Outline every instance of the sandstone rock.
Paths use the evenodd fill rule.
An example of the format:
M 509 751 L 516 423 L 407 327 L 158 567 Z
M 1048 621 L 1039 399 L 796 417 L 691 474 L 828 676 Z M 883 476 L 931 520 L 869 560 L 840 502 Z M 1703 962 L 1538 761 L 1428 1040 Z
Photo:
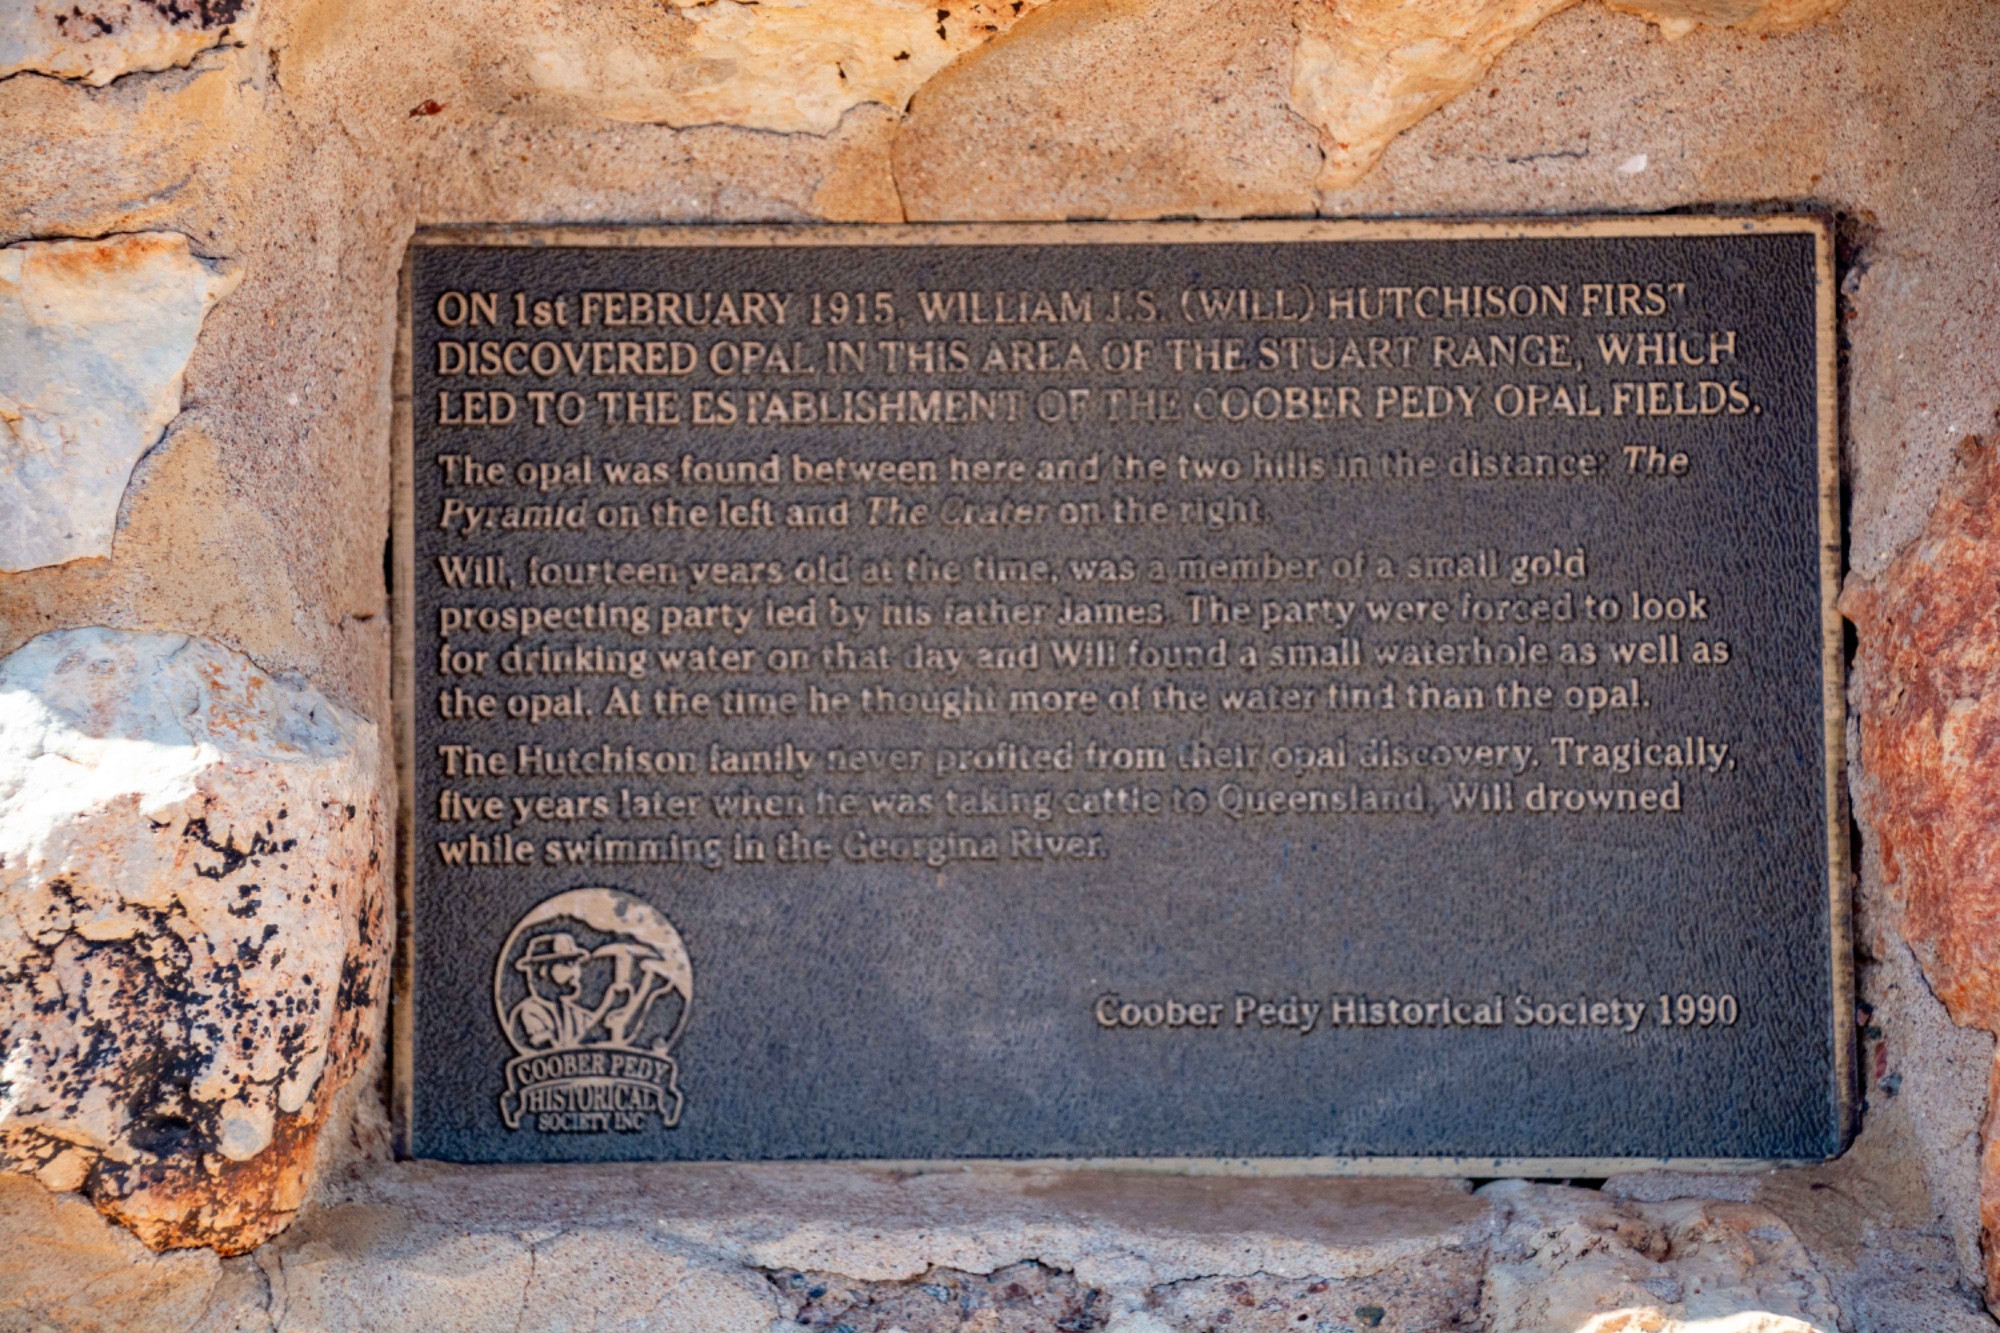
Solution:
M 1395 0 L 1342 4 L 1327 0 L 1301 0 L 1296 10 L 1299 35 L 1292 68 L 1292 105 L 1319 129 L 1326 160 L 1319 180 L 1324 189 L 1347 185 L 1367 173 L 1394 136 L 1475 84 L 1501 51 L 1548 16 L 1576 0 Z
M 926 0 L 671 0 L 665 7 L 643 0 L 565 7 L 524 33 L 527 81 L 538 95 L 556 104 L 615 120 L 681 125 L 724 124 L 783 132 L 831 133 L 849 107 L 872 101 L 900 111 L 918 87 L 967 50 L 980 46 L 1045 0 L 950 0 L 945 5 Z
M 1852 702 L 1859 716 L 1863 775 L 1857 791 L 1907 937 L 1922 960 L 1932 986 L 1958 1022 L 2000 1029 L 2000 743 L 2000 625 L 1990 592 L 2000 573 L 2000 448 L 1968 441 L 1958 475 L 1938 503 L 1922 536 L 1878 580 L 1850 584 L 1840 606 L 1859 632 Z
M 153 1247 L 206 1245 L 228 1254 L 254 1246 L 284 1226 L 301 1202 L 317 1135 L 335 1093 L 367 1053 L 383 993 L 387 939 L 384 881 L 388 828 L 379 788 L 377 731 L 297 680 L 273 676 L 211 641 L 85 628 L 44 634 L 0 662 L 0 1059 L 8 1074 L 0 1109 L 0 1163 L 59 1188 L 79 1188 Z
M 1796 1238 L 1776 1215 L 1756 1205 L 1694 1200 L 1649 1204 L 1618 1201 L 1593 1191 L 1507 1180 L 1480 1190 L 1501 1212 L 1501 1229 L 1486 1276 L 1481 1309 L 1489 1333 L 1836 1333 L 1838 1316 L 1825 1282 Z
M 221 1263 L 215 1254 L 201 1250 L 153 1254 L 127 1232 L 106 1223 L 82 1198 L 50 1192 L 26 1177 L 0 1174 L 0 1289 L 0 1329 L 56 1328 L 77 1333 L 125 1333 L 129 1330 L 177 1330 L 194 1328 L 216 1290 Z
M 817 1328 L 840 1327 L 920 1331 L 976 1328 L 983 1333 L 1043 1333 L 1050 1329 L 1104 1329 L 1107 1333 L 1174 1333 L 1183 1330 L 1227 1330 L 1231 1333 L 1295 1333 L 1301 1329 L 1370 1328 L 1382 1333 L 1421 1333 L 1476 1324 L 1483 1255 L 1479 1249 L 1448 1250 L 1359 1278 L 1280 1278 L 1261 1273 L 1189 1279 L 1146 1290 L 1111 1291 L 1042 1262 L 1026 1261 L 978 1274 L 938 1267 L 902 1282 L 856 1282 L 837 1273 L 781 1271 L 771 1276 L 789 1323 Z
M 2000 1030 L 2000 621 L 1996 621 L 1992 590 L 2000 575 L 2000 448 L 1968 440 L 1958 472 L 1933 511 L 1923 534 L 1875 581 L 1849 585 L 1841 605 L 1859 632 L 1851 702 L 1859 717 L 1861 771 L 1855 789 L 1903 933 L 1918 955 L 1930 984 L 1957 1023 Z M 1981 1193 L 1989 1303 L 2000 1300 L 2000 1099 L 1989 1098 Z
M 1326 190 L 1350 185 L 1368 172 L 1395 135 L 1475 85 L 1502 51 L 1547 17 L 1574 4 L 1577 0 L 1297 0 L 1295 15 L 1298 34 L 1292 69 L 1292 103 L 1298 112 L 1318 128 L 1326 160 L 1318 184 Z M 1654 21 L 1670 36 L 1684 35 L 1700 23 L 1735 26 L 1758 32 L 1792 31 L 1835 11 L 1844 0 L 1623 0 L 1614 7 Z
M 1641 17 L 1656 24 L 1668 39 L 1678 39 L 1700 26 L 1730 27 L 1750 34 L 1775 35 L 1795 31 L 1822 20 L 1844 4 L 1846 0 L 1605 0 L 1607 8 Z
M 118 506 L 133 467 L 180 410 L 183 373 L 205 314 L 237 281 L 191 255 L 186 236 L 143 232 L 93 241 L 32 242 L 0 249 L 0 485 L 0 508 L 10 519 L 0 530 L 0 570 L 16 571 L 109 553 Z
M 0 79 L 21 71 L 34 71 L 101 86 L 128 72 L 163 70 L 187 64 L 197 53 L 227 41 L 248 19 L 246 0 L 195 0 L 186 4 L 165 0 L 18 0 L 0 9 Z
M 1472 1326 L 1492 1208 L 1447 1181 L 1253 1180 L 980 1168 L 912 1174 L 833 1164 L 579 1166 L 561 1169 L 389 1165 L 353 1181 L 254 1258 L 268 1276 L 278 1329 L 317 1333 L 521 1329 L 689 1330 L 860 1329 L 914 1333 L 1034 1333 L 1123 1327 L 1129 1333 L 1225 1328 L 1237 1333 L 1346 1328 L 1408 1333 Z
M 188 210 L 189 197 L 203 197 L 241 168 L 264 128 L 265 97 L 256 74 L 262 53 L 227 47 L 197 55 L 188 69 L 120 81 L 107 88 L 30 76 L 0 80 L 0 141 L 12 151 L 0 179 L 0 216 L 10 220 L 0 242 L 44 238 L 107 237 L 152 231 L 183 233 L 207 253 L 236 253 L 228 228 L 217 229 Z
M 1067 0 L 1032 14 L 1004 37 L 966 56 L 919 91 L 892 152 L 907 216 L 913 220 L 993 220 L 1255 215 L 1312 212 L 1311 180 L 1319 164 L 1310 129 L 1286 106 L 1291 22 L 1290 0 L 1224 0 L 1195 6 L 1161 0 Z
M 1478 1327 L 1481 1278 L 1487 1258 L 1483 1249 L 1446 1249 L 1419 1259 L 1406 1261 L 1362 1277 L 1283 1279 L 1264 1274 L 1214 1277 L 1175 1284 L 1147 1293 L 1152 1309 L 1174 1330 L 1228 1329 L 1230 1333 L 1295 1333 L 1303 1329 L 1350 1329 L 1380 1333 L 1429 1333 L 1433 1330 Z
M 423 1330 L 427 1333 L 487 1333 L 504 1328 L 526 1333 L 566 1333 L 579 1329 L 645 1333 L 770 1333 L 780 1309 L 767 1283 L 757 1273 L 719 1266 L 645 1231 L 567 1230 L 551 1227 L 521 1231 L 408 1227 L 378 1212 L 345 1209 L 298 1244 L 268 1258 L 274 1303 L 286 1313 L 278 1328 L 301 1333 L 375 1333 L 385 1330 Z

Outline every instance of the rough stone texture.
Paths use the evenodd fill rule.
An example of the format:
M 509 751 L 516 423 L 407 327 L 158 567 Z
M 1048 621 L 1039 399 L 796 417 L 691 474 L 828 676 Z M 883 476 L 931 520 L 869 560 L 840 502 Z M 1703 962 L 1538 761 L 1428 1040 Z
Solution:
M 1870 1020 L 1863 1023 L 1862 1074 L 1875 1121 L 1890 1133 L 1877 1133 L 1878 1140 L 1909 1145 L 1891 1166 L 1904 1180 L 1893 1195 L 1920 1229 L 1950 1237 L 1961 1272 L 1974 1275 L 1982 1271 L 1979 1215 L 1981 1148 L 1987 1100 L 1954 1097 L 1956 1089 L 1976 1087 L 1992 1068 L 1997 1049 L 1993 1034 L 1977 1027 L 1958 1027 L 1932 993 L 1912 951 L 1886 926 L 1875 933 L 1874 956 L 1863 973 L 1864 1018 L 1872 1020 L 1876 1011 L 1901 1016 L 1888 1028 Z M 1910 1178 L 1909 1157 L 1921 1167 L 1920 1178 Z M 1878 1201 L 1893 1197 L 1880 1187 L 1871 1192 Z
M 0 79 L 25 70 L 102 85 L 133 71 L 159 71 L 187 64 L 197 53 L 231 40 L 249 21 L 247 0 L 16 0 L 0 11 Z
M 0 531 L 0 570 L 15 572 L 82 558 L 110 556 L 116 511 L 134 465 L 181 410 L 183 375 L 205 315 L 237 281 L 191 255 L 186 236 L 143 232 L 93 241 L 32 242 L 0 248 L 0 450 L 0 508 L 9 518 Z
M 627 2 L 550 8 L 544 22 L 529 28 L 522 49 L 526 78 L 540 96 L 610 119 L 678 125 L 726 124 L 782 132 L 830 133 L 848 109 L 869 101 L 901 111 L 914 91 L 962 53 L 987 41 L 1044 0 L 974 0 L 941 6 L 929 0 L 673 0 L 667 5 Z
M 1816 23 L 1838 9 L 1846 0 L 1606 0 L 1607 8 L 1641 17 L 1658 25 L 1663 35 L 1672 40 L 1684 37 L 1704 25 L 1735 28 L 1744 33 L 1758 35 L 1785 34 Z
M 1289 0 L 1226 0 L 1191 6 L 1168 0 L 1062 0 L 1031 15 L 1004 38 L 960 61 L 921 90 L 894 148 L 896 175 L 910 220 L 1095 217 L 1228 216 L 1309 212 L 1318 157 L 1310 130 L 1285 103 L 1290 61 Z M 1114 88 L 1116 95 L 1093 95 L 1083 90 Z
M 1788 1225 L 1792 1210 L 1856 1248 L 1888 1243 L 1910 1256 L 1909 1237 L 1860 1224 L 1838 1188 L 1785 1199 L 1786 1221 L 1765 1200 L 1632 1202 L 1589 1190 L 1511 1182 L 1471 1194 L 1453 1182 L 1183 1178 L 991 1168 L 916 1174 L 827 1166 L 481 1169 L 410 1165 L 377 1169 L 332 1191 L 291 1230 L 250 1256 L 149 1255 L 76 1204 L 33 1193 L 5 1215 L 50 1263 L 32 1275 L 0 1267 L 0 1327 L 103 1328 L 112 1309 L 159 1311 L 147 1329 L 366 1330 L 773 1330 L 790 1327 L 943 1333 L 1270 1333 L 1296 1329 L 1402 1333 L 1660 1333 L 1971 1333 L 1990 1324 L 1972 1303 L 1939 1304 L 1937 1284 L 1843 1294 L 1821 1253 Z
M 1247 1181 L 993 1169 L 918 1175 L 826 1166 L 580 1168 L 562 1172 L 414 1166 L 384 1169 L 343 1188 L 256 1255 L 223 1261 L 147 1256 L 126 1238 L 98 1239 L 103 1225 L 80 1207 L 32 1199 L 25 1214 L 51 1250 L 74 1240 L 56 1280 L 29 1280 L 0 1264 L 0 1302 L 61 1328 L 94 1328 L 92 1289 L 114 1278 L 166 1312 L 150 1328 L 233 1328 L 353 1333 L 369 1330 L 682 1330 L 699 1333 L 790 1327 L 1064 1333 L 1325 1328 L 1415 1333 L 1474 1327 L 1493 1210 L 1452 1183 L 1419 1181 Z
M 1503 1226 L 1486 1279 L 1483 1311 L 1491 1333 L 1833 1333 L 1839 1317 L 1826 1283 L 1799 1241 L 1774 1213 L 1752 1204 L 1694 1200 L 1647 1204 L 1614 1200 L 1594 1191 L 1507 1181 L 1481 1191 L 1499 1206 Z
M 1327 1 L 1299 5 L 1291 97 L 1297 110 L 1319 127 L 1325 159 L 1318 183 L 1325 189 L 1353 184 L 1369 171 L 1393 137 L 1477 83 L 1500 52 L 1541 21 L 1576 0 L 1421 0 L 1416 4 L 1344 5 Z
M 315 1140 L 337 1090 L 367 1052 L 386 959 L 383 825 L 376 730 L 300 683 L 275 677 L 216 645 L 179 636 L 84 629 L 42 635 L 0 662 L 0 1160 L 58 1190 L 83 1192 L 153 1246 L 208 1245 L 228 1254 L 250 1248 L 283 1227 L 303 1201 Z
M 30 1179 L 0 1172 L 0 1253 L 6 1256 L 0 1293 L 0 1328 L 9 1332 L 46 1327 L 108 1333 L 134 1329 L 170 1330 L 195 1327 L 214 1294 L 221 1276 L 221 1262 L 212 1251 L 201 1249 L 154 1254 L 128 1232 L 108 1225 L 83 1199 L 71 1194 L 53 1194 Z
M 1856 789 L 1871 822 L 1886 884 L 1935 992 L 1959 1022 L 2000 1029 L 2000 602 L 1993 595 L 2000 564 L 2000 450 L 1969 439 L 1961 452 L 1961 470 L 1937 504 L 1921 537 L 1877 581 L 1853 583 L 1843 595 L 1842 610 L 1855 624 L 1859 643 L 1853 681 L 1860 724 L 1864 774 Z
M 1550 15 L 1575 4 L 1578 0 L 1381 0 L 1377 3 L 1353 3 L 1349 0 L 1298 0 L 1295 20 L 1299 34 L 1292 66 L 1292 104 L 1319 128 L 1326 161 L 1317 183 L 1325 190 L 1351 185 L 1368 173 L 1394 136 L 1480 82 L 1501 52 Z M 1611 7 L 1657 22 L 1668 36 L 1684 36 L 1702 24 L 1737 27 L 1756 33 L 1793 31 L 1817 21 L 1840 6 L 1840 0 L 1627 0 Z
M 1866 1089 L 1870 1109 L 1865 1133 L 1840 1160 L 1818 1166 L 1756 1175 L 1751 1200 L 1782 1217 L 1813 1258 L 1843 1315 L 1843 1325 L 1863 1333 L 1892 1333 L 1920 1329 L 1928 1333 L 1989 1333 L 1993 1326 L 1967 1273 L 1977 1273 L 1976 1231 L 1972 1239 L 1973 1267 L 1962 1267 L 1949 1220 L 1927 1186 L 1926 1172 L 1913 1168 L 1933 1150 L 1925 1146 L 1922 1106 L 1911 1082 L 1897 1086 L 1895 1067 L 1877 1078 L 1871 1069 Z M 1976 1144 L 1959 1141 L 1958 1152 L 1967 1165 L 1976 1165 Z M 1977 1189 L 1946 1198 L 1954 1209 L 1973 1200 Z
M 1478 1307 L 1479 1251 L 1451 1250 L 1430 1259 L 1409 1261 L 1364 1277 L 1341 1279 L 1285 1279 L 1263 1274 L 1205 1278 L 1158 1286 L 1136 1295 L 1087 1284 L 1074 1275 L 1032 1260 L 980 1274 L 937 1268 L 902 1282 L 854 1282 L 839 1274 L 797 1271 L 770 1275 L 790 1323 L 810 1326 L 891 1329 L 974 1328 L 995 1333 L 1037 1333 L 1108 1328 L 1144 1333 L 1150 1329 L 1229 1329 L 1233 1333 L 1293 1333 L 1303 1328 L 1366 1328 L 1388 1333 L 1425 1333 L 1458 1325 Z
M 1054 0 L 915 85 L 872 68 L 841 88 L 851 35 L 793 58 L 794 83 L 772 88 L 760 66 L 703 67 L 708 92 L 668 57 L 749 18 L 765 36 L 834 12 L 691 13 L 468 0 L 414 10 L 391 0 L 265 0 L 254 27 L 211 32 L 182 67 L 90 84 L 28 73 L 0 79 L 0 243 L 169 231 L 245 275 L 205 322 L 187 364 L 188 404 L 126 487 L 112 555 L 0 577 L 0 653 L 51 629 L 95 625 L 200 636 L 309 679 L 334 704 L 380 723 L 390 715 L 383 578 L 395 275 L 409 229 L 432 221 L 660 221 L 1286 214 L 1379 215 L 1810 207 L 1841 215 L 1849 561 L 1873 580 L 1922 529 L 1963 437 L 1991 433 L 2000 403 L 1999 6 L 1946 0 L 1859 0 L 1787 37 L 1753 31 L 1823 10 L 1745 0 L 1642 0 L 1649 23 L 1587 3 L 1550 16 L 1503 49 L 1470 87 L 1390 140 L 1375 170 L 1344 187 L 1324 182 L 1321 132 L 1294 94 L 1303 33 L 1334 12 L 1325 1 Z M 903 1319 L 927 1275 L 1034 1272 L 1025 1292 L 1110 1292 L 1113 1333 L 1214 1325 L 1226 1297 L 1236 1326 L 1344 1284 L 1445 1263 L 1467 1246 L 1421 1238 L 1368 1272 L 1311 1273 L 1347 1251 L 1282 1210 L 1267 1226 L 1308 1237 L 1284 1246 L 1185 1240 L 1204 1210 L 1147 1203 L 1079 1231 L 1069 1222 L 930 1232 L 939 1203 L 922 1189 L 861 1208 L 879 1177 L 831 1168 L 803 1195 L 759 1172 L 720 1175 L 764 1203 L 685 1173 L 440 1173 L 385 1165 L 374 1086 L 356 1076 L 320 1141 L 348 1166 L 321 1173 L 300 1224 L 251 1256 L 147 1252 L 77 1199 L 0 1175 L 0 1328 L 442 1327 L 758 1327 L 794 1312 L 774 1273 L 828 1273 Z M 1974 1194 L 1992 1040 L 1953 1023 L 1922 974 L 1944 954 L 1907 948 L 1866 800 L 1859 919 L 1866 1111 L 1861 1139 L 1838 1163 L 1759 1175 L 1747 1200 L 1785 1219 L 1855 1333 L 1991 1328 L 1957 1271 L 1981 1264 Z M 1649 1178 L 1628 1187 L 1646 1208 L 1746 1195 L 1745 1178 Z M 1232 1227 L 1269 1206 L 1247 1181 L 1209 1202 Z M 814 118 L 812 134 L 686 123 L 749 116 Z M 538 51 L 584 62 L 584 83 L 538 82 Z M 1491 1237 L 1498 1201 L 1455 1199 L 1483 1210 L 1464 1226 Z M 184 884 L 212 912 L 233 880 Z M 1366 1321 L 1299 1305 L 1336 1329 Z M 1019 1216 L 973 1192 L 958 1206 Z M 1463 52 L 1445 44 L 1437 68 L 1463 68 Z M 696 108 L 696 93 L 744 103 Z
M 2000 450 L 1969 438 L 1961 450 L 1960 468 L 1918 540 L 1875 582 L 1850 585 L 1841 603 L 1860 636 L 1854 676 L 1863 771 L 1856 790 L 1874 835 L 1871 845 L 1905 937 L 1914 947 L 1935 993 L 1958 1023 L 2000 1030 L 2000 602 L 1992 593 L 2000 572 Z M 1989 1300 L 2000 1301 L 2000 1133 L 1989 1108 L 1981 1196 Z

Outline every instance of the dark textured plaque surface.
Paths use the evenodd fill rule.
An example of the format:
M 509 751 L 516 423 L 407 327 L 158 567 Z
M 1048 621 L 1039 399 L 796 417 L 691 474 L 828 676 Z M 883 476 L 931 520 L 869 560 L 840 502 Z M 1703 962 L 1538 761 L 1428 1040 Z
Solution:
M 1833 557 L 1828 239 L 1812 220 L 1671 220 L 1470 227 L 1292 225 L 427 234 L 411 250 L 399 603 L 410 816 L 398 1061 L 405 1150 L 446 1160 L 1103 1158 L 1498 1159 L 1574 1170 L 1577 1159 L 1817 1159 L 1841 1148 L 1847 1107 L 1846 965 L 1826 588 Z

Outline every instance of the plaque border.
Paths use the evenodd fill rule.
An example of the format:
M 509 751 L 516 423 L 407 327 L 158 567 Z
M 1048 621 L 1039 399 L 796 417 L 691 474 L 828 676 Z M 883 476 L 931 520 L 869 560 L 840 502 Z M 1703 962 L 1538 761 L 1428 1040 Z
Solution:
M 1810 1165 L 1845 1153 L 1859 1129 L 1852 921 L 1851 820 L 1846 773 L 1846 640 L 1838 600 L 1843 572 L 1835 239 L 1830 215 L 1787 212 L 1763 214 L 1611 215 L 1497 218 L 826 224 L 436 224 L 416 227 L 399 266 L 392 376 L 391 465 L 391 700 L 397 780 L 396 931 L 390 1010 L 392 1143 L 398 1160 L 411 1160 L 413 1003 L 416 956 L 412 928 L 415 872 L 414 803 L 414 429 L 412 393 L 412 269 L 417 250 L 434 247 L 541 247 L 670 248 L 891 246 L 1424 241 L 1799 234 L 1814 238 L 1818 494 L 1826 815 L 1834 1106 L 1838 1147 L 1827 1159 L 1393 1156 L 813 1159 L 814 1164 L 922 1172 L 986 1167 L 1132 1171 L 1245 1177 L 1362 1176 L 1593 1178 L 1651 1169 L 1727 1172 Z M 631 1163 L 653 1167 L 757 1165 L 778 1159 Z

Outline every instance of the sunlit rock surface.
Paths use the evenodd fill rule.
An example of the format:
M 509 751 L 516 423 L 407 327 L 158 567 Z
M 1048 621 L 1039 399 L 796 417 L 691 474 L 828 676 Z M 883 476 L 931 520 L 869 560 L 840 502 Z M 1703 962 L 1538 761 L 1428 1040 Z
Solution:
M 1922 962 L 1931 986 L 1958 1023 L 2000 1031 L 2000 600 L 2000 448 L 1968 439 L 1955 475 L 1921 536 L 1877 580 L 1851 585 L 1841 605 L 1857 627 L 1859 645 L 1854 682 L 1860 724 L 1862 776 L 1857 788 L 1887 887 L 1901 911 L 1902 930 Z M 1989 1105 L 1981 1196 L 1989 1300 L 2000 1300 L 2000 1127 Z
M 183 375 L 205 315 L 237 281 L 192 254 L 185 235 L 143 232 L 93 241 L 34 242 L 0 248 L 0 514 L 0 570 L 15 571 L 110 554 L 117 511 L 134 465 L 181 410 Z
M 1350 185 L 1369 172 L 1394 136 L 1480 82 L 1500 54 L 1543 20 L 1578 0 L 1296 0 L 1295 17 L 1299 35 L 1292 70 L 1292 102 L 1299 113 L 1318 128 L 1326 159 L 1319 183 L 1323 189 Z M 1612 7 L 1655 21 L 1668 36 L 1683 36 L 1701 24 L 1738 27 L 1757 33 L 1792 31 L 1837 10 L 1841 0 L 1623 0 Z
M 247 0 L 38 0 L 12 0 L 0 9 L 0 78 L 19 72 L 36 72 L 100 86 L 134 71 L 159 71 L 186 64 L 199 52 L 231 39 L 250 17 Z
M 1828 1285 L 1799 1241 L 1779 1217 L 1756 1204 L 1699 1199 L 1641 1203 L 1563 1186 L 1508 1180 L 1480 1191 L 1498 1210 L 1500 1231 L 1487 1273 L 1482 1312 L 1492 1333 L 1832 1333 L 1841 1325 Z
M 607 4 L 567 7 L 525 30 L 525 70 L 534 91 L 570 109 L 622 121 L 655 122 L 679 126 L 725 124 L 781 132 L 831 133 L 848 109 L 870 101 L 901 111 L 917 88 L 960 55 L 989 41 L 1045 0 L 978 0 L 940 5 L 923 0 L 674 0 L 664 5 L 617 0 Z
M 274 676 L 220 645 L 179 636 L 86 629 L 44 634 L 0 662 L 0 1116 L 0 1161 L 58 1191 L 80 1191 L 151 1244 L 247 1250 L 286 1223 L 302 1201 L 316 1136 L 339 1087 L 363 1058 L 382 989 L 387 936 L 384 872 L 387 832 L 377 788 L 377 731 L 299 681 Z

